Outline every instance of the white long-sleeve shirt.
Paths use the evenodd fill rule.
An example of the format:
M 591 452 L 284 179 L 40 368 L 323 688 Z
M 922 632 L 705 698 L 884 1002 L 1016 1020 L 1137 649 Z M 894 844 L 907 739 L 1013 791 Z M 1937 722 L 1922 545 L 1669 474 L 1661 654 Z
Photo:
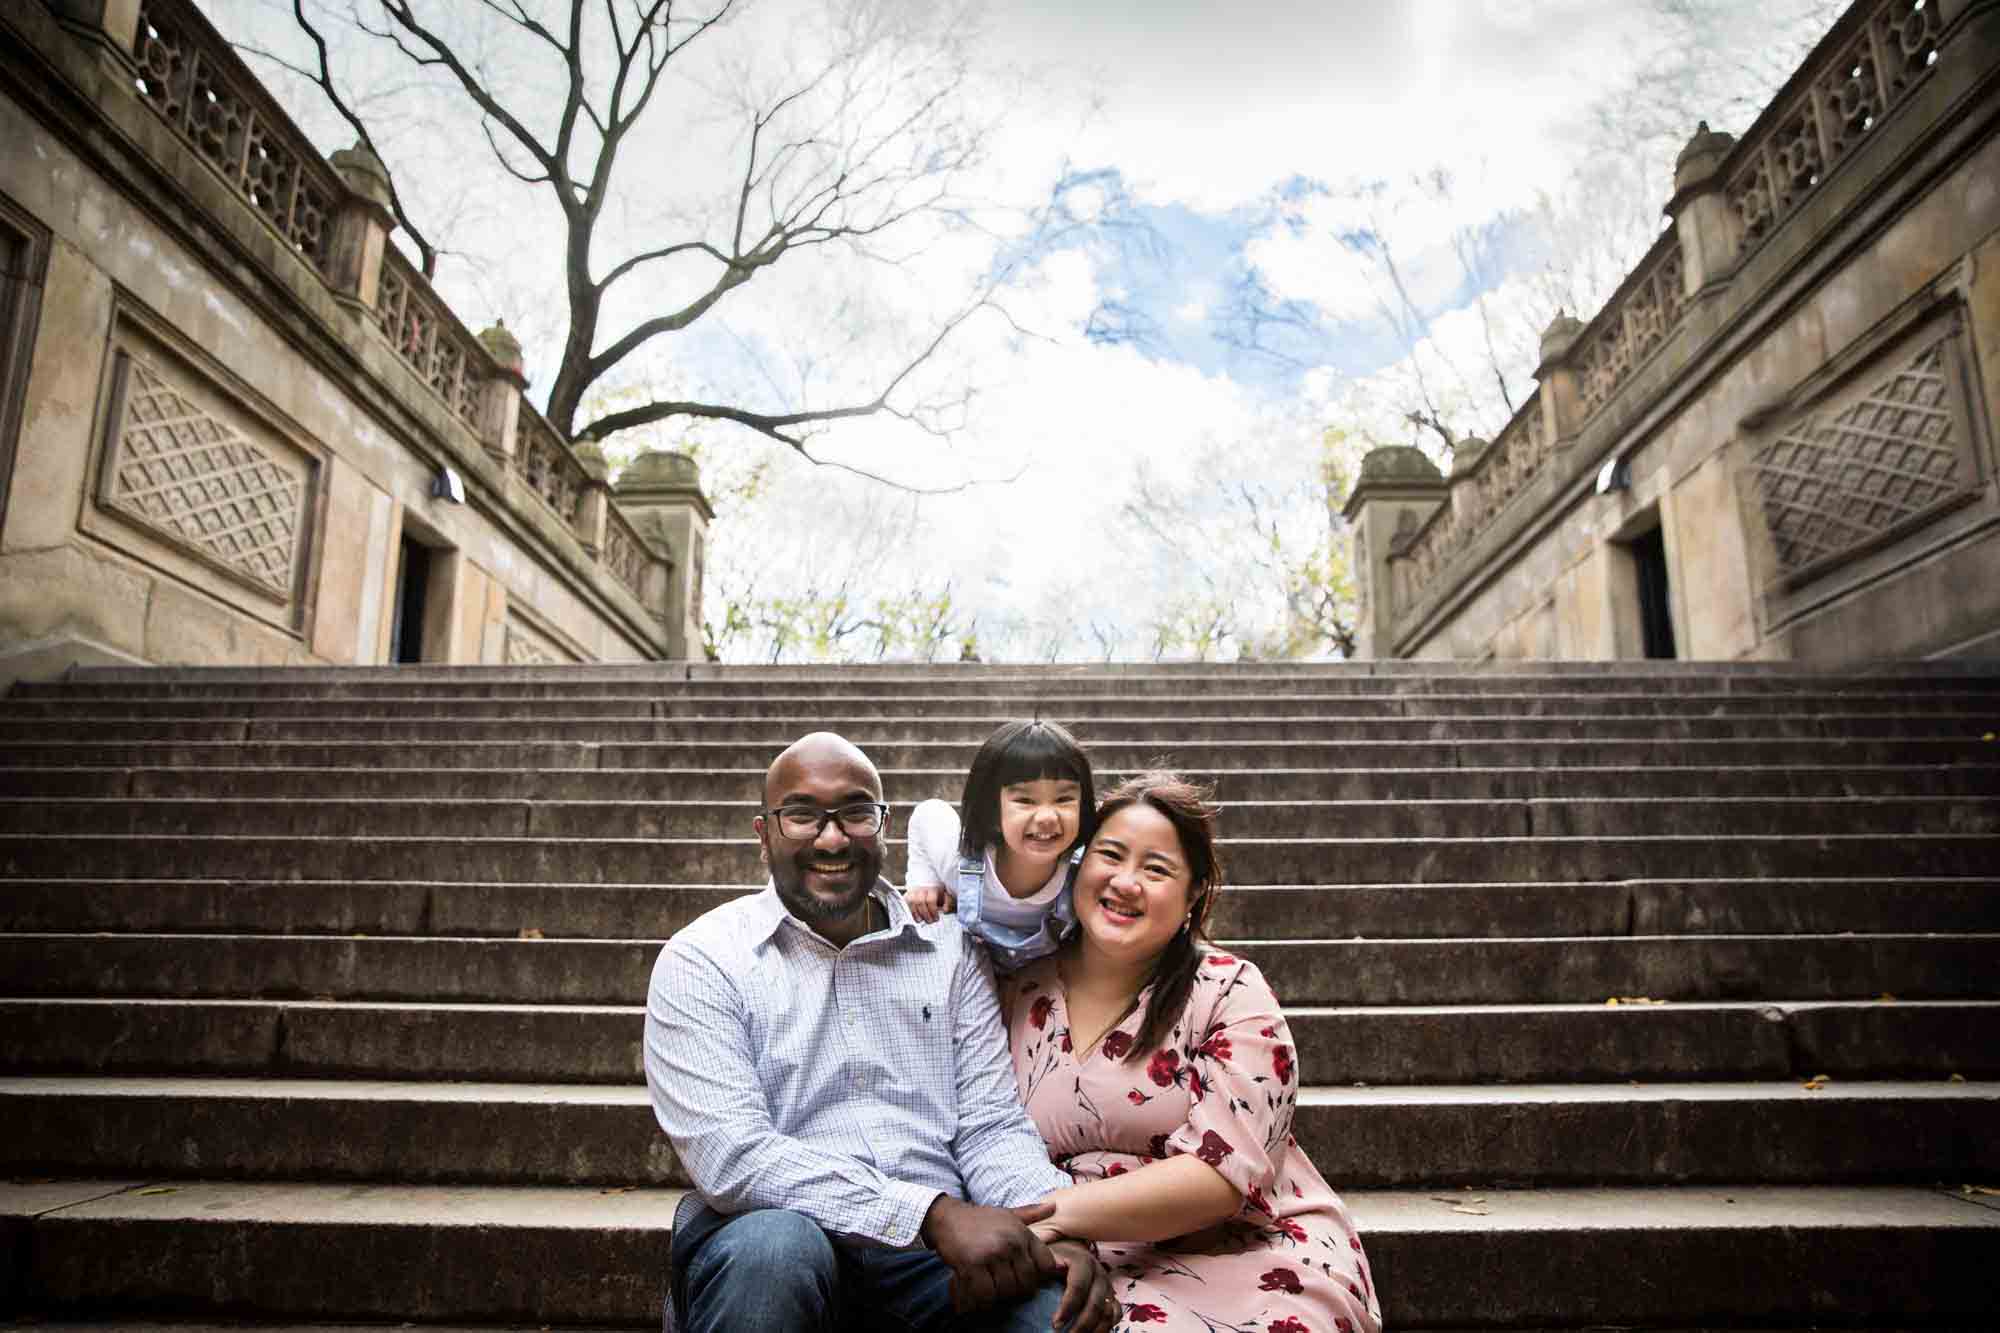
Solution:
M 664 945 L 651 976 L 643 1058 L 655 1115 L 697 1188 L 719 1212 L 781 1207 L 804 1213 L 827 1232 L 910 1246 L 938 1193 L 1000 1207 L 1032 1202 L 1067 1184 L 1020 1104 L 990 966 L 954 920 L 919 924 L 885 881 L 872 891 L 890 925 L 838 950 L 787 912 L 773 887 L 705 913 Z

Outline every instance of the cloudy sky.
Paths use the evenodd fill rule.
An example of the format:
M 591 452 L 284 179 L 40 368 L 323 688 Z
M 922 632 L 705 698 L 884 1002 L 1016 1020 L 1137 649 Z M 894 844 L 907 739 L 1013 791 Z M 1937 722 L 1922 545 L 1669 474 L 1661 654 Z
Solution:
M 826 432 L 813 450 L 917 490 L 970 489 L 923 499 L 806 462 L 735 427 L 675 423 L 615 444 L 696 447 L 725 502 L 715 535 L 709 610 L 845 586 L 851 596 L 949 593 L 989 656 L 1147 656 L 1159 646 L 1148 628 L 1197 582 L 1255 619 L 1278 611 L 1231 542 L 1256 542 L 1246 504 L 1291 542 L 1311 544 L 1326 522 L 1311 502 L 1323 426 L 1412 443 L 1398 420 L 1417 370 L 1460 432 L 1497 430 L 1507 411 L 1489 383 L 1496 358 L 1521 397 L 1535 333 L 1557 303 L 1590 310 L 1657 229 L 1672 144 L 1641 121 L 1663 70 L 1707 69 L 1690 44 L 1713 50 L 1724 83 L 1669 79 L 1666 102 L 1750 96 L 1835 7 L 1818 0 L 1468 0 L 991 0 L 968 8 L 981 77 L 962 92 L 963 118 L 988 136 L 977 169 L 954 181 L 974 228 L 933 229 L 865 257 L 801 253 L 732 295 L 691 333 L 628 366 L 624 392 L 717 395 L 770 407 L 867 397 L 1001 262 L 1011 265 L 998 314 L 970 319 L 901 396 L 905 405 L 970 399 L 945 441 L 879 417 Z M 558 233 L 547 198 L 496 173 L 473 121 L 416 91 L 399 57 L 330 23 L 337 62 L 432 237 L 449 247 L 437 283 L 472 327 L 501 314 L 526 340 L 533 394 L 547 392 L 563 328 Z M 761 0 L 674 86 L 620 162 L 625 181 L 604 255 L 713 227 L 742 139 L 730 102 L 810 56 L 826 0 Z M 211 16 L 231 37 L 300 62 L 310 59 L 280 0 L 211 0 Z M 528 118 L 547 111 L 553 70 L 488 31 L 473 54 Z M 324 151 L 351 138 L 314 90 L 251 57 Z M 637 283 L 618 317 L 635 319 L 700 287 L 701 272 L 662 270 Z M 942 8 L 927 0 L 863 0 L 883 29 L 932 29 Z M 1023 220 L 1064 172 L 1063 228 L 1035 234 Z M 1383 316 L 1389 254 L 1412 312 L 1399 327 Z M 729 655 L 751 655 L 769 644 L 740 633 Z M 1695 14 L 1699 27 L 1661 17 L 1671 7 Z M 1151 526 L 1133 524 L 1133 505 L 1153 505 Z

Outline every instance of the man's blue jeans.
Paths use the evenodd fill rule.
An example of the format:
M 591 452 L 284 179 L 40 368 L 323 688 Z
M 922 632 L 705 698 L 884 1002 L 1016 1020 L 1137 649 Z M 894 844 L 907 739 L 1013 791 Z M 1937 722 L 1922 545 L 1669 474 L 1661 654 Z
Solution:
M 822 1330 L 883 1330 L 892 1333 L 955 1329 L 985 1333 L 1050 1333 L 1062 1290 L 1060 1280 L 1017 1305 L 954 1316 L 949 1295 L 950 1270 L 929 1250 L 899 1250 L 834 1240 L 802 1214 L 776 1208 L 728 1216 L 697 1205 L 683 1207 L 672 1237 L 673 1289 L 668 1299 L 678 1307 L 680 1333 L 818 1333 Z

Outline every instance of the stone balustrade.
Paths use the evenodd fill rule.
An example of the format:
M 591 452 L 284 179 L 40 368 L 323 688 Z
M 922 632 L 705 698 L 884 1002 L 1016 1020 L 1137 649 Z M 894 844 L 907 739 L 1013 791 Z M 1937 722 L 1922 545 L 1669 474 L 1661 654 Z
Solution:
M 1939 60 L 1942 39 L 1973 0 L 1860 0 L 1840 21 L 1740 140 L 1699 127 L 1677 164 L 1674 193 L 1665 210 L 1674 221 L 1588 324 L 1560 314 L 1545 335 L 1537 389 L 1491 443 L 1461 441 L 1447 486 L 1414 524 L 1406 496 L 1398 500 L 1399 527 L 1392 542 L 1378 533 L 1382 566 L 1371 586 L 1375 597 L 1392 599 L 1388 607 L 1363 608 L 1363 620 L 1380 620 L 1382 649 L 1387 650 L 1391 621 L 1406 628 L 1412 616 L 1492 565 L 1492 537 L 1514 500 L 1533 490 L 1527 509 L 1545 505 L 1597 459 L 1573 456 L 1577 440 L 1616 436 L 1615 424 L 1593 430 L 1603 417 L 1625 419 L 1661 387 L 1646 368 L 1680 337 L 1699 303 L 1721 293 L 1832 172 L 1909 99 Z M 1353 518 L 1364 510 L 1350 501 Z
M 283 238 L 287 247 L 378 333 L 397 358 L 519 486 L 508 486 L 492 498 L 503 505 L 545 507 L 603 576 L 638 602 L 655 623 L 668 619 L 667 590 L 676 585 L 672 552 L 644 535 L 609 497 L 598 454 L 595 472 L 524 396 L 519 344 L 499 325 L 475 336 L 387 238 L 393 224 L 386 171 L 360 144 L 324 160 L 190 0 L 142 0 L 128 37 L 110 11 L 94 21 L 100 39 L 128 54 L 137 74 L 134 88 Z M 663 633 L 676 657 L 687 651 L 685 627 L 675 624 Z M 531 520 L 523 531 L 545 530 Z

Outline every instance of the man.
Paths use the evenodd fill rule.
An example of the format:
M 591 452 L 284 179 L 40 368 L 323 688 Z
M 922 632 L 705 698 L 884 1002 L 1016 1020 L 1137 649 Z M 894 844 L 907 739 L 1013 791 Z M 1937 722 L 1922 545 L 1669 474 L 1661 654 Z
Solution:
M 811 733 L 783 752 L 767 770 L 763 811 L 753 822 L 772 881 L 765 891 L 707 912 L 664 946 L 651 978 L 644 1062 L 655 1113 L 698 1189 L 675 1218 L 671 1304 L 687 1333 L 838 1328 L 1108 1331 L 1120 1312 L 1104 1272 L 1082 1244 L 1044 1244 L 1028 1227 L 1051 1212 L 1035 1202 L 1066 1183 L 1019 1104 L 990 967 L 950 919 L 922 926 L 880 876 L 888 816 L 877 769 L 858 748 L 833 733 Z

